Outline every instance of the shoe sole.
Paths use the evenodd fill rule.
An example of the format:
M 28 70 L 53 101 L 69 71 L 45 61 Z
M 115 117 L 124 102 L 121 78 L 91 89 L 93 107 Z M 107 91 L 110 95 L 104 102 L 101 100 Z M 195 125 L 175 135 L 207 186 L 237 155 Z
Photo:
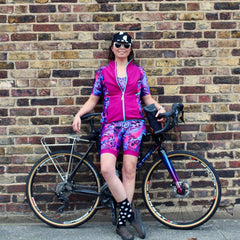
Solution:
M 130 237 L 132 238 L 127 238 L 121 235 L 120 231 L 117 229 L 116 232 L 122 239 L 123 240 L 134 240 L 134 236 Z

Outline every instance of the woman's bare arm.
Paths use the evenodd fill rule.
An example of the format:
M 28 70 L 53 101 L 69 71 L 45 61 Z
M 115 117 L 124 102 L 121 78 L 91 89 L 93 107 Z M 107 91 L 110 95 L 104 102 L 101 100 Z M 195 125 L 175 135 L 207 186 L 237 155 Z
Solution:
M 92 95 L 91 94 L 89 98 L 78 112 L 74 118 L 72 126 L 74 131 L 79 132 L 80 134 L 81 124 L 81 117 L 86 114 L 92 111 L 98 102 L 100 98 L 99 96 Z

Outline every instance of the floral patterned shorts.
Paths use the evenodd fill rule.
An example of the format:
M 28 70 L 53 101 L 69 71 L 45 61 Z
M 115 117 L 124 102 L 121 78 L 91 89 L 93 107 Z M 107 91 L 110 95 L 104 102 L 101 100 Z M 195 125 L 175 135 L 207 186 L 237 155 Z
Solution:
M 123 154 L 127 154 L 131 155 L 136 156 L 138 157 L 141 143 L 142 137 L 146 132 L 145 122 L 142 120 L 130 120 L 126 121 L 121 121 L 104 124 L 102 128 L 101 141 L 101 153 L 110 153 L 115 154 L 116 158 L 121 146 L 123 150 Z

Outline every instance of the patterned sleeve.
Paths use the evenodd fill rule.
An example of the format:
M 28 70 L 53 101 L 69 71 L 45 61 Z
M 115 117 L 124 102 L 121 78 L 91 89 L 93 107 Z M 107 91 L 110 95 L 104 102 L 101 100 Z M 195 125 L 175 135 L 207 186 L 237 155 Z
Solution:
M 141 97 L 151 94 L 150 89 L 148 83 L 148 81 L 146 73 L 142 67 L 141 69 Z
M 102 69 L 103 68 L 98 69 L 95 75 L 95 82 L 94 82 L 91 94 L 96 96 L 100 96 L 102 93 L 102 88 L 103 90 L 102 84 L 103 80 Z

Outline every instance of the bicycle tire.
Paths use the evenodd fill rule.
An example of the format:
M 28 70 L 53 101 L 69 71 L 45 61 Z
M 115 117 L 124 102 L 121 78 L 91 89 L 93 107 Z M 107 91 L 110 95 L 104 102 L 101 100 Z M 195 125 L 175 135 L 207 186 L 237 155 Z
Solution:
M 96 212 L 100 199 L 99 195 L 88 195 L 74 192 L 81 188 L 93 190 L 100 194 L 100 177 L 98 171 L 92 162 L 86 159 L 83 160 L 71 183 L 73 184 L 64 185 L 64 181 L 60 177 L 65 177 L 69 165 L 68 163 L 71 152 L 65 151 L 56 151 L 51 154 L 51 158 L 47 155 L 41 158 L 32 168 L 27 179 L 26 192 L 27 199 L 31 208 L 37 217 L 45 223 L 51 226 L 61 228 L 69 228 L 78 226 L 89 220 Z M 72 160 L 71 169 L 83 158 L 77 153 L 72 153 Z M 54 161 L 61 173 L 57 172 L 56 168 L 51 159 Z M 57 194 L 57 193 L 61 194 L 62 200 Z M 68 200 L 69 201 L 66 206 L 65 204 Z
M 184 186 L 185 191 L 182 195 L 178 193 L 172 179 L 164 165 L 161 159 L 155 161 L 149 168 L 144 178 L 143 187 L 143 197 L 146 205 L 151 214 L 161 223 L 171 228 L 180 229 L 191 229 L 200 226 L 209 220 L 215 213 L 219 205 L 221 198 L 221 186 L 219 178 L 215 170 L 207 160 L 191 152 L 178 150 L 169 153 L 168 157 L 171 161 L 174 167 L 182 185 Z

